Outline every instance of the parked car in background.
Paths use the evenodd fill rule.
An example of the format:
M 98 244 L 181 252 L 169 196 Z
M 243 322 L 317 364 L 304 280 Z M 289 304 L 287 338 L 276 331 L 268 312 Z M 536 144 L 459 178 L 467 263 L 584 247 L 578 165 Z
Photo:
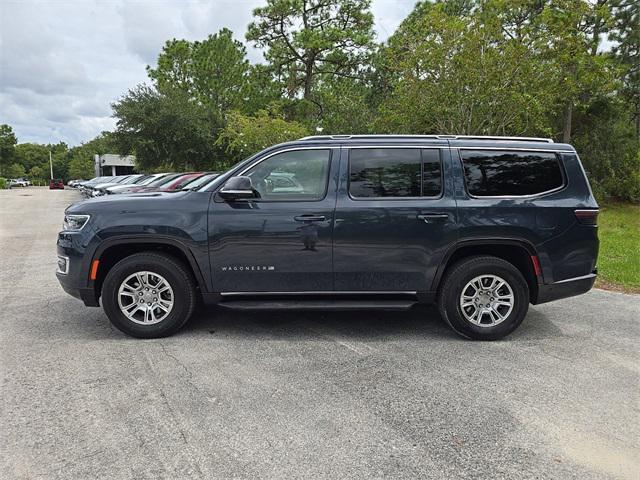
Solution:
M 8 188 L 21 187 L 25 187 L 27 186 L 26 183 L 18 179 L 9 179 L 7 183 Z
M 169 175 L 169 173 L 155 173 L 157 174 L 152 174 L 145 178 L 136 180 L 133 184 L 127 185 L 117 185 L 105 188 L 105 193 L 109 195 L 115 194 L 126 193 L 130 192 L 132 188 L 136 187 L 145 186 L 150 184 L 156 181 Z
M 111 187 L 129 186 L 139 184 L 146 179 L 150 177 L 149 175 L 139 174 L 136 174 L 128 176 L 130 177 L 121 182 L 110 182 L 94 186 L 92 196 L 99 196 L 107 194 L 107 189 Z
M 220 172 L 205 172 L 203 175 L 195 178 L 182 185 L 179 191 L 185 191 L 189 190 L 194 191 L 220 175 Z M 178 191 L 178 189 L 175 190 Z
M 129 178 L 129 175 L 118 175 L 120 176 L 115 176 L 105 182 L 98 182 L 90 185 L 85 188 L 85 195 L 91 197 L 96 195 L 94 193 L 97 186 L 98 187 L 109 184 L 113 185 L 117 184 L 121 184 Z
M 74 187 L 76 187 L 77 184 L 86 181 L 83 179 L 72 179 L 74 180 L 70 180 L 67 182 L 67 186 Z
M 22 182 L 23 186 L 31 186 L 32 184 L 29 180 L 23 177 L 16 179 L 20 182 Z
M 64 189 L 64 183 L 62 179 L 51 179 L 49 185 L 49 189 Z
M 100 183 L 93 186 L 91 192 L 92 197 L 104 195 L 104 189 L 105 189 L 111 186 L 122 185 L 130 185 L 140 178 L 144 176 L 140 174 L 133 174 L 131 175 L 123 176 L 123 178 L 118 178 L 118 177 L 111 181 L 106 183 Z
M 167 184 L 173 180 L 185 174 L 181 173 L 167 173 L 161 174 L 159 176 L 149 183 L 144 185 L 132 185 L 128 188 L 123 189 L 118 191 L 118 193 L 133 193 L 142 192 L 160 187 Z
M 77 183 L 76 186 L 83 194 L 95 185 L 99 183 L 106 183 L 110 181 L 115 177 L 112 176 L 99 176 L 86 181 Z
M 597 221 L 599 209 L 574 146 L 539 138 L 457 136 L 354 135 L 309 137 L 264 149 L 194 191 L 144 193 L 92 199 L 66 208 L 63 231 L 58 236 L 58 278 L 64 290 L 90 306 L 102 306 L 114 326 L 131 336 L 153 338 L 174 334 L 189 319 L 199 300 L 232 309 L 407 309 L 416 304 L 436 304 L 444 320 L 462 337 L 491 341 L 508 335 L 522 323 L 530 304 L 539 304 L 588 292 L 596 281 L 598 248 Z M 172 174 L 162 184 L 172 182 L 178 174 Z
M 142 187 L 135 192 L 155 192 L 164 191 L 162 192 L 178 191 L 182 189 L 188 182 L 194 179 L 198 178 L 204 174 L 202 171 L 197 173 L 192 173 L 178 174 L 170 180 L 163 182 L 159 185 L 154 186 Z

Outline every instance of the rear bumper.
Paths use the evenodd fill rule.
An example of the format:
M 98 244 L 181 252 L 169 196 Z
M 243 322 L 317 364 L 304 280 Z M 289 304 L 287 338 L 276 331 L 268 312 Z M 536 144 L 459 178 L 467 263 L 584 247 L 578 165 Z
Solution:
M 588 292 L 593 286 L 597 275 L 595 272 L 584 276 L 564 280 L 550 284 L 543 284 L 538 286 L 538 295 L 533 304 L 539 304 L 570 297 L 582 294 Z

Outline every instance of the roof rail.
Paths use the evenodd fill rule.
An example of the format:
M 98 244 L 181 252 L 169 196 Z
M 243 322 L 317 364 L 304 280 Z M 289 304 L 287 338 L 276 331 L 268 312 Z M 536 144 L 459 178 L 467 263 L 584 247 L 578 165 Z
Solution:
M 466 140 L 483 140 L 506 141 L 521 141 L 532 142 L 555 143 L 551 138 L 531 137 L 503 136 L 487 136 L 465 135 L 317 135 L 300 138 L 299 141 L 324 140 L 339 140 L 389 138 L 412 139 L 412 138 L 419 139 L 424 138 L 448 140 L 455 140 L 459 139 Z

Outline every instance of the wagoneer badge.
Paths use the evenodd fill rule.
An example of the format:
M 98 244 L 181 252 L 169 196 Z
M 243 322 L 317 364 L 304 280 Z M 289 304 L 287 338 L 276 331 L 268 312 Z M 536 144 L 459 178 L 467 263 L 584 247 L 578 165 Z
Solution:
M 275 266 L 248 265 L 247 265 L 236 265 L 232 266 L 221 266 L 222 271 L 275 271 Z

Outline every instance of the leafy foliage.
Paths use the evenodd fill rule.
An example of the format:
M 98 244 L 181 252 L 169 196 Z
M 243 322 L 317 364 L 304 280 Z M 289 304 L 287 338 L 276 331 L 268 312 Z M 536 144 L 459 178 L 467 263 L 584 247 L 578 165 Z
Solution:
M 160 93 L 171 96 L 173 89 L 186 93 L 186 97 L 199 103 L 207 108 L 211 114 L 216 114 L 221 118 L 225 112 L 231 109 L 245 111 L 245 106 L 257 104 L 261 106 L 261 99 L 266 91 L 259 89 L 261 68 L 252 66 L 246 58 L 246 47 L 241 43 L 233 39 L 231 30 L 225 28 L 216 34 L 210 35 L 203 41 L 171 40 L 166 43 L 158 59 L 157 68 L 148 67 L 148 73 Z
M 138 168 L 146 170 L 161 166 L 175 171 L 211 168 L 218 168 L 216 164 L 221 158 L 220 152 L 215 145 L 215 131 L 222 126 L 217 121 L 216 115 L 201 104 L 190 98 L 187 92 L 175 89 L 162 93 L 151 87 L 142 85 L 132 90 L 118 102 L 113 105 L 114 115 L 118 118 L 116 131 L 114 137 L 118 145 L 120 152 L 135 153 Z
M 3 173 L 4 169 L 14 160 L 15 147 L 17 141 L 16 137 L 11 126 L 3 123 L 0 127 L 0 173 Z
M 420 14 L 413 15 L 403 23 L 389 41 L 389 46 L 383 52 L 392 80 L 393 90 L 382 107 L 378 124 L 383 131 L 396 132 L 468 134 L 501 134 L 548 133 L 547 120 L 553 94 L 548 83 L 548 72 L 543 63 L 537 60 L 521 39 L 504 36 L 505 20 L 495 16 L 487 20 L 480 13 L 469 16 L 450 15 L 443 3 L 419 6 Z
M 229 112 L 226 127 L 221 131 L 217 144 L 224 147 L 226 152 L 231 154 L 230 161 L 246 157 L 276 143 L 285 142 L 303 137 L 309 134 L 308 130 L 298 122 L 289 122 L 278 116 L 265 110 L 259 110 L 255 116 L 245 116 L 238 112 Z
M 19 163 L 13 163 L 4 167 L 3 171 L 7 178 L 18 178 L 25 177 L 26 175 L 25 169 L 23 165 Z
M 294 98 L 300 93 L 306 101 L 314 101 L 315 87 L 324 82 L 337 78 L 354 78 L 363 64 L 373 44 L 373 16 L 370 11 L 370 0 L 268 0 L 267 5 L 254 10 L 255 21 L 249 25 L 246 38 L 257 46 L 266 49 L 265 56 L 289 98 Z

